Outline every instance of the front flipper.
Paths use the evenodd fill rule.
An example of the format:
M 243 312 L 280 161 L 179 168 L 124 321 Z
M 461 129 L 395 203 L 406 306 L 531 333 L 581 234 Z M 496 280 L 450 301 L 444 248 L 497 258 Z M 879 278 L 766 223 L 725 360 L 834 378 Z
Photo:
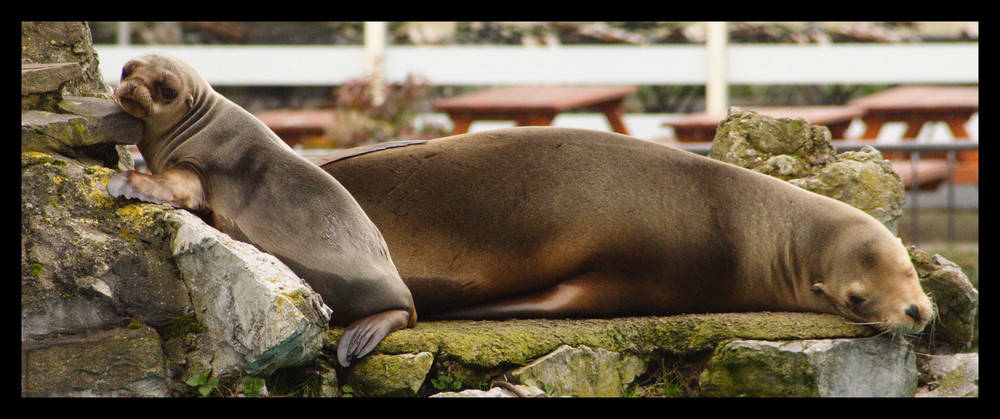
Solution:
M 158 174 L 151 175 L 130 170 L 118 174 L 109 180 L 107 187 L 110 194 L 114 197 L 122 196 L 132 199 L 138 199 L 143 201 L 164 204 L 195 211 L 205 209 L 205 196 L 201 181 L 195 173 L 183 168 L 174 168 Z
M 338 342 L 337 354 L 339 363 L 346 368 L 352 360 L 366 355 L 380 343 L 385 336 L 394 331 L 409 326 L 413 326 L 416 317 L 410 312 L 405 310 L 390 310 L 371 315 L 355 321 L 348 326 Z

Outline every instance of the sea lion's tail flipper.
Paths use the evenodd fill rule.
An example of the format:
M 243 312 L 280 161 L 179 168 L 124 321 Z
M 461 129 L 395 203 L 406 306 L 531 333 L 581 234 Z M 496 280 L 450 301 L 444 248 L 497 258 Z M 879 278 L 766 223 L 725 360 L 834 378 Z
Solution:
M 398 140 L 361 146 L 340 150 L 321 156 L 311 157 L 307 157 L 307 160 L 321 167 L 329 163 L 365 154 L 387 149 L 406 146 L 426 143 L 428 140 Z
M 348 326 L 338 342 L 337 353 L 339 363 L 346 368 L 352 360 L 366 355 L 374 349 L 383 338 L 393 331 L 412 325 L 415 316 L 408 310 L 388 310 L 359 319 L 353 322 Z

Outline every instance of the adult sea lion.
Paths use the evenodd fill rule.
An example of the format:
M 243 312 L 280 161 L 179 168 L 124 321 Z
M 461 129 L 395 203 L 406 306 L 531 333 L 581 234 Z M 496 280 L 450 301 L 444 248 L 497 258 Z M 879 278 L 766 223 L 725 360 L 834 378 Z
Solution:
M 266 126 L 242 108 L 215 92 L 195 70 L 175 57 L 149 53 L 126 62 L 114 97 L 127 112 L 144 120 L 143 137 L 137 145 L 153 175 L 128 170 L 115 176 L 107 183 L 111 195 L 169 204 L 193 211 L 236 240 L 247 242 L 278 257 L 320 294 L 333 311 L 331 322 L 347 326 L 338 346 L 338 359 L 345 367 L 354 358 L 364 356 L 391 331 L 416 324 L 416 314 L 410 292 L 402 282 L 380 232 L 349 193 L 334 178 L 296 154 Z
M 527 127 L 446 137 L 419 144 L 377 151 L 344 153 L 353 157 L 311 159 L 347 187 L 383 233 L 399 270 L 423 316 L 458 319 L 490 319 L 544 317 L 602 317 L 766 310 L 838 313 L 854 321 L 874 324 L 893 333 L 915 333 L 928 324 L 933 312 L 904 247 L 882 224 L 856 208 L 758 173 L 684 151 L 612 133 L 570 129 Z

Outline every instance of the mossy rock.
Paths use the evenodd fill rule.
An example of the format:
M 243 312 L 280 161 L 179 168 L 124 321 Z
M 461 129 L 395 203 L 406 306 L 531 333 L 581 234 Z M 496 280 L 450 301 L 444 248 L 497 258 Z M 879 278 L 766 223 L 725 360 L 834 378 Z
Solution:
M 377 354 L 396 354 L 428 352 L 434 355 L 435 371 L 469 383 L 488 382 L 509 370 L 521 367 L 565 345 L 576 347 L 584 346 L 631 354 L 646 358 L 665 352 L 682 354 L 711 351 L 721 342 L 734 338 L 774 340 L 869 336 L 877 332 L 863 326 L 850 324 L 838 316 L 814 313 L 759 312 L 751 313 L 695 314 L 658 317 L 642 317 L 611 319 L 552 320 L 539 319 L 496 321 L 441 321 L 419 322 L 415 328 L 397 331 L 386 337 L 373 352 Z M 325 351 L 334 351 L 343 329 L 334 327 L 330 330 Z

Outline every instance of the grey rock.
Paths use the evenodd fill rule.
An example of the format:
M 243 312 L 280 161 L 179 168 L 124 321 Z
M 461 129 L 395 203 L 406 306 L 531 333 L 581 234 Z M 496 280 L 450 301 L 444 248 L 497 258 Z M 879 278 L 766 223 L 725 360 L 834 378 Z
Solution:
M 24 96 L 42 93 L 60 93 L 63 85 L 75 78 L 80 74 L 81 69 L 78 63 L 70 62 L 66 63 L 22 64 L 21 94 Z
M 186 211 L 171 211 L 168 220 L 179 225 L 172 243 L 173 254 L 180 272 L 188 288 L 196 316 L 207 329 L 201 338 L 203 343 L 198 349 L 215 374 L 242 372 L 252 375 L 266 375 L 281 367 L 300 365 L 315 358 L 322 347 L 332 311 L 310 287 L 274 256 L 261 252 L 251 245 L 234 240 L 204 223 L 201 219 Z
M 815 167 L 821 167 L 834 161 L 835 151 L 830 144 L 830 134 L 828 128 L 821 126 L 814 126 L 802 119 L 774 118 L 736 107 L 731 107 L 726 117 L 719 125 L 709 154 L 711 158 L 768 174 L 775 175 L 771 168 L 775 164 L 765 164 L 775 156 L 786 155 L 802 162 L 796 166 L 808 171 Z M 785 173 L 789 176 L 801 177 L 804 173 Z
M 76 63 L 79 67 L 79 75 L 64 85 L 62 89 L 66 94 L 97 97 L 107 99 L 111 98 L 111 90 L 104 81 L 99 69 L 99 59 L 94 51 L 90 29 L 86 22 L 21 22 L 21 51 L 22 63 Z
M 833 198 L 862 210 L 881 222 L 893 233 L 898 232 L 898 220 L 902 217 L 905 200 L 905 191 L 900 176 L 893 171 L 890 163 L 884 159 L 878 150 L 869 145 L 858 151 L 838 154 L 835 161 L 819 169 L 817 173 L 803 178 L 790 179 L 789 183 L 819 194 Z
M 22 164 L 21 181 L 21 258 L 22 264 L 21 287 L 22 340 L 54 333 L 77 333 L 96 328 L 122 327 L 130 318 L 155 327 L 163 327 L 189 308 L 189 300 L 164 244 L 171 231 L 164 221 L 164 206 L 140 204 L 119 207 L 104 191 L 104 184 L 114 171 L 53 154 L 26 152 L 21 155 Z
M 83 334 L 55 337 L 42 341 L 22 345 L 22 396 L 34 397 L 43 396 L 78 397 L 164 397 L 169 395 L 169 375 L 164 360 L 159 338 L 153 329 L 146 327 L 135 329 L 119 329 L 91 331 Z
M 748 396 L 755 397 L 910 397 L 915 393 L 917 384 L 916 357 L 910 345 L 904 341 L 885 338 L 865 338 L 861 339 L 834 339 L 790 341 L 786 342 L 737 340 L 726 344 L 716 350 L 706 369 L 700 376 L 702 395 L 726 397 Z
M 950 355 L 938 354 L 928 357 L 926 365 L 932 383 L 916 394 L 917 397 L 978 397 L 979 365 L 979 353 L 959 353 Z
M 347 382 L 351 387 L 361 395 L 368 397 L 414 397 L 422 386 L 434 361 L 434 356 L 429 352 L 421 352 L 416 354 L 387 355 L 383 354 L 370 355 L 363 358 L 351 366 Z
M 544 391 L 536 387 L 525 385 L 514 385 L 518 390 L 524 394 L 524 396 L 519 395 L 506 388 L 498 387 L 494 387 L 487 391 L 473 389 L 465 390 L 458 392 L 442 392 L 429 396 L 431 398 L 516 398 L 527 397 L 531 398 L 540 397 L 547 397 Z
M 830 133 L 826 127 L 811 125 L 802 119 L 774 118 L 732 106 L 727 116 L 719 126 L 708 157 L 779 178 L 804 189 L 845 202 L 875 217 L 893 232 L 897 231 L 899 219 L 902 215 L 905 193 L 902 181 L 876 149 L 868 146 L 859 151 L 837 154 L 835 148 L 830 145 Z
M 36 110 L 22 111 L 21 122 L 21 139 L 23 151 L 56 151 L 64 154 L 73 153 L 75 148 L 105 144 L 112 145 L 137 143 L 142 135 L 142 121 L 129 114 L 111 100 L 70 96 L 58 104 L 60 113 Z
M 567 345 L 562 345 L 551 353 L 511 373 L 512 377 L 522 384 L 533 384 L 547 388 L 551 386 L 553 394 L 580 397 L 622 397 L 623 388 L 647 369 L 645 363 L 637 357 L 613 352 L 600 348 L 595 350 L 585 346 L 574 348 Z
M 958 349 L 963 350 L 970 347 L 973 341 L 978 310 L 979 294 L 959 266 L 937 254 L 933 255 L 910 246 L 908 250 L 924 290 L 931 298 L 936 310 L 934 323 L 927 332 L 932 340 L 948 341 Z

